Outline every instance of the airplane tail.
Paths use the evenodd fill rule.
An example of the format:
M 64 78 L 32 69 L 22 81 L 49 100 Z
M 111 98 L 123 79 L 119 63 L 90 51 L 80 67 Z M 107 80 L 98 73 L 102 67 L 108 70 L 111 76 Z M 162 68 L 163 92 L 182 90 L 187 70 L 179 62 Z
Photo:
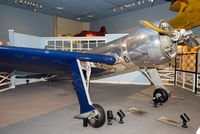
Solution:
M 106 30 L 105 26 L 103 26 L 101 27 L 99 32 L 105 34 L 106 34 Z

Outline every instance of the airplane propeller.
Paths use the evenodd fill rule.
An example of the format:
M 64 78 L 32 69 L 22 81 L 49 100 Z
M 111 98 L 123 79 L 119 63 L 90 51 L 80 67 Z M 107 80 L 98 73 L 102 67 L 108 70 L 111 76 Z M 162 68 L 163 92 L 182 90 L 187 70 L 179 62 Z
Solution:
M 145 26 L 150 28 L 151 29 L 152 29 L 160 33 L 167 34 L 172 34 L 175 32 L 171 31 L 166 31 L 157 27 L 151 23 L 147 21 L 143 20 L 141 20 L 140 23 Z
M 180 31 L 173 30 L 175 31 L 167 31 L 157 27 L 151 23 L 147 21 L 143 20 L 141 20 L 140 23 L 145 26 L 156 31 L 160 33 L 169 35 L 173 41 L 183 42 L 189 47 L 196 47 L 200 45 L 196 39 L 191 36 L 194 33 L 190 30 L 186 31 L 185 29 L 181 29 Z

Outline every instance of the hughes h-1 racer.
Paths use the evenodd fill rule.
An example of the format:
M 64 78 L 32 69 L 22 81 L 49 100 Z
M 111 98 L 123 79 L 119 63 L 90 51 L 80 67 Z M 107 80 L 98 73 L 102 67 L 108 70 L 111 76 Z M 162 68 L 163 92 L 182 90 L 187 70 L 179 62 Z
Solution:
M 27 48 L 7 46 L 0 46 L 0 71 L 11 71 L 15 70 L 28 72 L 43 73 L 55 75 L 64 74 L 67 76 L 71 74 L 73 83 L 76 90 L 80 106 L 80 114 L 75 117 L 82 119 L 87 119 L 88 123 L 93 127 L 97 128 L 102 126 L 105 122 L 105 114 L 104 110 L 100 104 L 94 104 L 90 98 L 89 90 L 89 86 L 90 76 L 93 72 L 97 73 L 114 72 L 122 70 L 121 68 L 138 68 L 142 67 L 144 73 L 151 81 L 155 86 L 155 90 L 153 94 L 154 97 L 161 97 L 163 103 L 168 100 L 169 90 L 165 88 L 161 81 L 160 77 L 156 69 L 152 68 L 156 65 L 164 64 L 171 61 L 176 55 L 177 49 L 177 43 L 180 42 L 187 41 L 190 37 L 192 33 L 191 31 L 185 31 L 183 28 L 179 31 L 174 31 L 168 23 L 164 21 L 160 21 L 159 28 L 150 23 L 146 21 L 140 21 L 144 26 L 140 27 L 132 33 L 126 36 L 113 41 L 108 43 L 102 47 L 95 48 L 85 53 L 80 53 L 61 51 Z

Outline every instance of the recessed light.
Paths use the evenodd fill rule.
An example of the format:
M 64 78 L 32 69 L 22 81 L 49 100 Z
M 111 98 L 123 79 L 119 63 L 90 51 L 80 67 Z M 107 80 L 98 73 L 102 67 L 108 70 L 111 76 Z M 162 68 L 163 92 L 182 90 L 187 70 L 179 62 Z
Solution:
M 65 8 L 61 6 L 57 6 L 56 9 L 61 10 L 63 10 Z
M 138 5 L 142 4 L 141 3 L 140 0 L 138 0 Z
M 35 7 L 36 5 L 36 9 L 37 8 L 40 6 L 36 3 Z
M 143 5 L 144 3 L 146 1 L 142 0 Z
M 127 7 L 125 8 L 130 7 L 133 5 L 129 3 L 130 4 L 125 4 L 124 7 Z
M 94 16 L 92 14 L 88 14 L 87 16 L 88 18 L 92 18 Z
M 30 4 L 30 2 L 27 2 L 27 6 L 31 5 Z
M 77 20 L 80 20 L 82 18 L 78 17 L 77 16 Z

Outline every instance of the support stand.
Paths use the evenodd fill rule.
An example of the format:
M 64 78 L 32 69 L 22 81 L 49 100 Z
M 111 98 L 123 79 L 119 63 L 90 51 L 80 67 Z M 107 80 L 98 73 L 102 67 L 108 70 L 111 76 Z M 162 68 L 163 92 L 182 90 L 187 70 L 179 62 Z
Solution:
M 187 122 L 191 121 L 190 120 L 190 119 L 185 113 L 181 115 L 180 116 L 180 117 L 183 121 L 182 127 L 185 128 L 189 127 L 187 126 Z
M 121 110 L 120 109 L 117 113 L 117 114 L 120 118 L 120 119 L 119 123 L 122 124 L 124 123 L 123 118 L 125 117 L 125 113 Z
M 87 127 L 88 125 L 88 118 L 83 118 L 83 127 Z

